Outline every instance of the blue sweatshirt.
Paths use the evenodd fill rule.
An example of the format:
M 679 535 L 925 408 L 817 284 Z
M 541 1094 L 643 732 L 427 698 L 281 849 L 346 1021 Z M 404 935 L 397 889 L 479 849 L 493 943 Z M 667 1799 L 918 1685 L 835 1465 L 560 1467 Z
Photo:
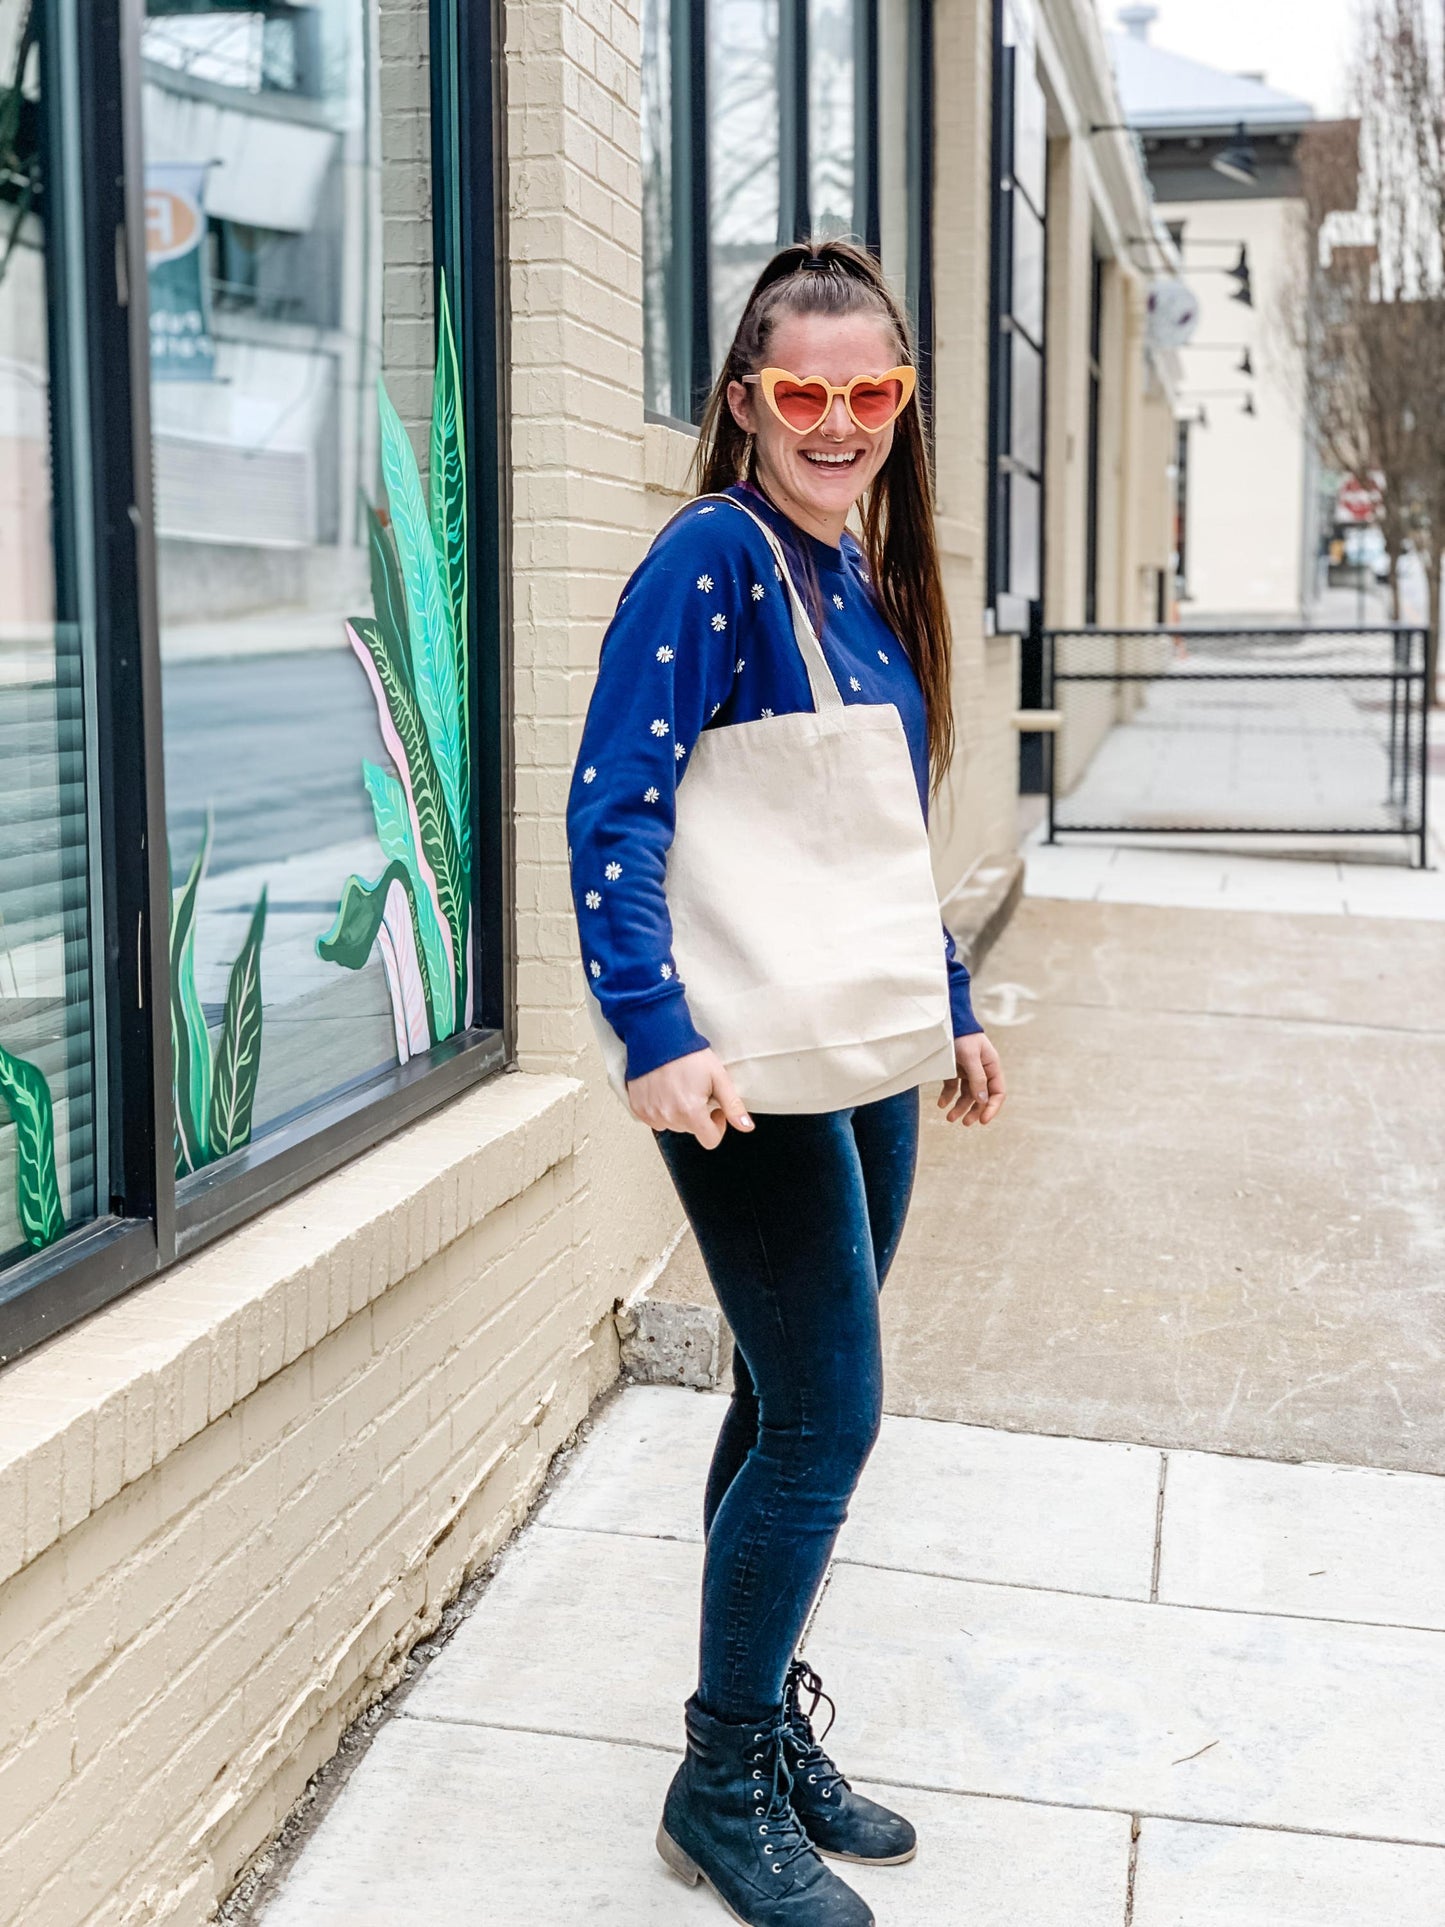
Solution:
M 750 519 L 721 503 L 703 501 L 689 506 L 662 532 L 629 581 L 605 637 L 568 803 L 569 861 L 584 966 L 607 1021 L 626 1046 L 629 1080 L 709 1045 L 692 1020 L 674 958 L 663 880 L 675 822 L 675 796 L 700 732 L 775 714 L 812 711 L 814 704 L 794 636 L 788 599 L 765 538 Z M 873 600 L 864 556 L 851 534 L 835 549 L 800 530 L 758 492 L 740 485 L 730 491 L 775 529 L 791 558 L 811 557 L 825 612 L 821 643 L 845 702 L 895 705 L 903 723 L 926 821 L 928 764 L 923 693 L 905 651 Z M 947 960 L 954 1034 L 960 1036 L 981 1030 L 971 1008 L 968 974 L 946 929 L 940 936 Z M 806 596 L 804 565 L 793 576 Z

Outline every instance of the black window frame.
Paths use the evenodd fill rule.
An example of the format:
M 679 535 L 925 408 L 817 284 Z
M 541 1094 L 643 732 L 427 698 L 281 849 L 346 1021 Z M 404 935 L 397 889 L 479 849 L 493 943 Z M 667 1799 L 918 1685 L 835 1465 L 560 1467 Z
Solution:
M 1024 691 L 1038 680 L 1038 664 L 1029 655 L 1029 638 L 1037 632 L 1045 582 L 1048 366 L 1048 204 L 1046 155 L 1041 188 L 1030 190 L 1018 154 L 1018 99 L 1025 77 L 1037 86 L 1037 74 L 1023 75 L 1018 57 L 1023 50 L 1010 37 L 1004 0 L 993 0 L 993 109 L 991 143 L 990 321 L 988 451 L 987 600 L 994 633 L 1025 638 Z M 1037 467 L 1017 460 L 1012 448 L 1015 343 L 1021 339 L 1039 362 L 1039 442 Z M 1019 202 L 1038 228 L 1040 249 L 1039 330 L 1032 334 L 1017 309 L 1014 267 Z M 1013 537 L 1013 487 L 1015 478 L 1038 491 L 1038 551 L 1024 559 L 1015 555 Z M 1032 580 L 1038 592 L 1030 595 L 1018 585 Z M 1026 763 L 1030 746 L 1023 742 Z
M 429 0 L 434 278 L 445 276 L 463 323 L 458 334 L 469 471 L 470 617 L 474 672 L 475 1024 L 422 1056 L 362 1081 L 178 1184 L 175 1178 L 169 996 L 170 877 L 167 858 L 156 552 L 150 482 L 149 339 L 140 118 L 144 0 L 74 0 L 73 27 L 83 153 L 79 248 L 87 329 L 83 349 L 92 485 L 74 508 L 93 541 L 95 580 L 105 586 L 95 608 L 100 872 L 91 882 L 101 901 L 105 939 L 105 996 L 111 1195 L 96 1218 L 0 1273 L 0 1366 L 320 1178 L 505 1067 L 515 1057 L 510 565 L 503 70 L 501 1 Z
M 646 419 L 691 432 L 700 425 L 712 383 L 708 128 L 707 0 L 666 0 L 670 41 L 672 176 L 671 278 L 668 284 L 670 411 L 645 410 Z M 909 307 L 913 318 L 921 404 L 930 416 L 933 373 L 933 254 L 934 0 L 910 0 L 908 102 Z M 781 105 L 778 247 L 811 238 L 808 58 L 808 0 L 779 0 L 779 86 Z M 877 257 L 881 254 L 879 47 L 878 0 L 858 0 L 855 22 L 855 237 Z

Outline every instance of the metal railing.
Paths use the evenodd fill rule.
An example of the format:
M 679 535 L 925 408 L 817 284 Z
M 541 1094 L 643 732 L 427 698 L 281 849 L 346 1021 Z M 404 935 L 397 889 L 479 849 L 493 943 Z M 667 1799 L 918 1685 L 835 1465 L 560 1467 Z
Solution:
M 1424 630 L 1396 626 L 1354 629 L 1259 628 L 1044 631 L 1045 704 L 1061 716 L 1047 753 L 1048 841 L 1072 834 L 1307 838 L 1401 837 L 1414 843 L 1417 867 L 1426 867 L 1429 724 Z

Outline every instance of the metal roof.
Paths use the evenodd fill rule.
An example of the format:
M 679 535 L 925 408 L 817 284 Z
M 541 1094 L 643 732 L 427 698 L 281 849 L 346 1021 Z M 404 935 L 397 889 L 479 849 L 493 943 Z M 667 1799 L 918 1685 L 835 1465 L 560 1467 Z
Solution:
M 1285 129 L 1303 126 L 1316 118 L 1311 103 L 1268 86 L 1258 80 L 1226 72 L 1157 47 L 1132 32 L 1106 34 L 1126 121 L 1141 132 L 1211 133 L 1232 131 L 1241 123 L 1252 129 Z

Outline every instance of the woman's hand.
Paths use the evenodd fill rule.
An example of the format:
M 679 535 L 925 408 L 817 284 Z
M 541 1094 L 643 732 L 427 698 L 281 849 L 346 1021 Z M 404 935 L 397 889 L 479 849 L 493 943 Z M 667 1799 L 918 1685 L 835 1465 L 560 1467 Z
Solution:
M 710 1048 L 670 1061 L 625 1086 L 632 1114 L 655 1131 L 667 1130 L 691 1133 L 705 1149 L 715 1149 L 721 1142 L 729 1125 L 746 1133 L 755 1129 L 720 1058 Z
M 943 1084 L 937 1107 L 947 1110 L 947 1121 L 987 1125 L 996 1117 L 1005 1100 L 1006 1088 L 998 1052 L 984 1034 L 976 1033 L 954 1039 L 955 1059 L 960 1075 Z

